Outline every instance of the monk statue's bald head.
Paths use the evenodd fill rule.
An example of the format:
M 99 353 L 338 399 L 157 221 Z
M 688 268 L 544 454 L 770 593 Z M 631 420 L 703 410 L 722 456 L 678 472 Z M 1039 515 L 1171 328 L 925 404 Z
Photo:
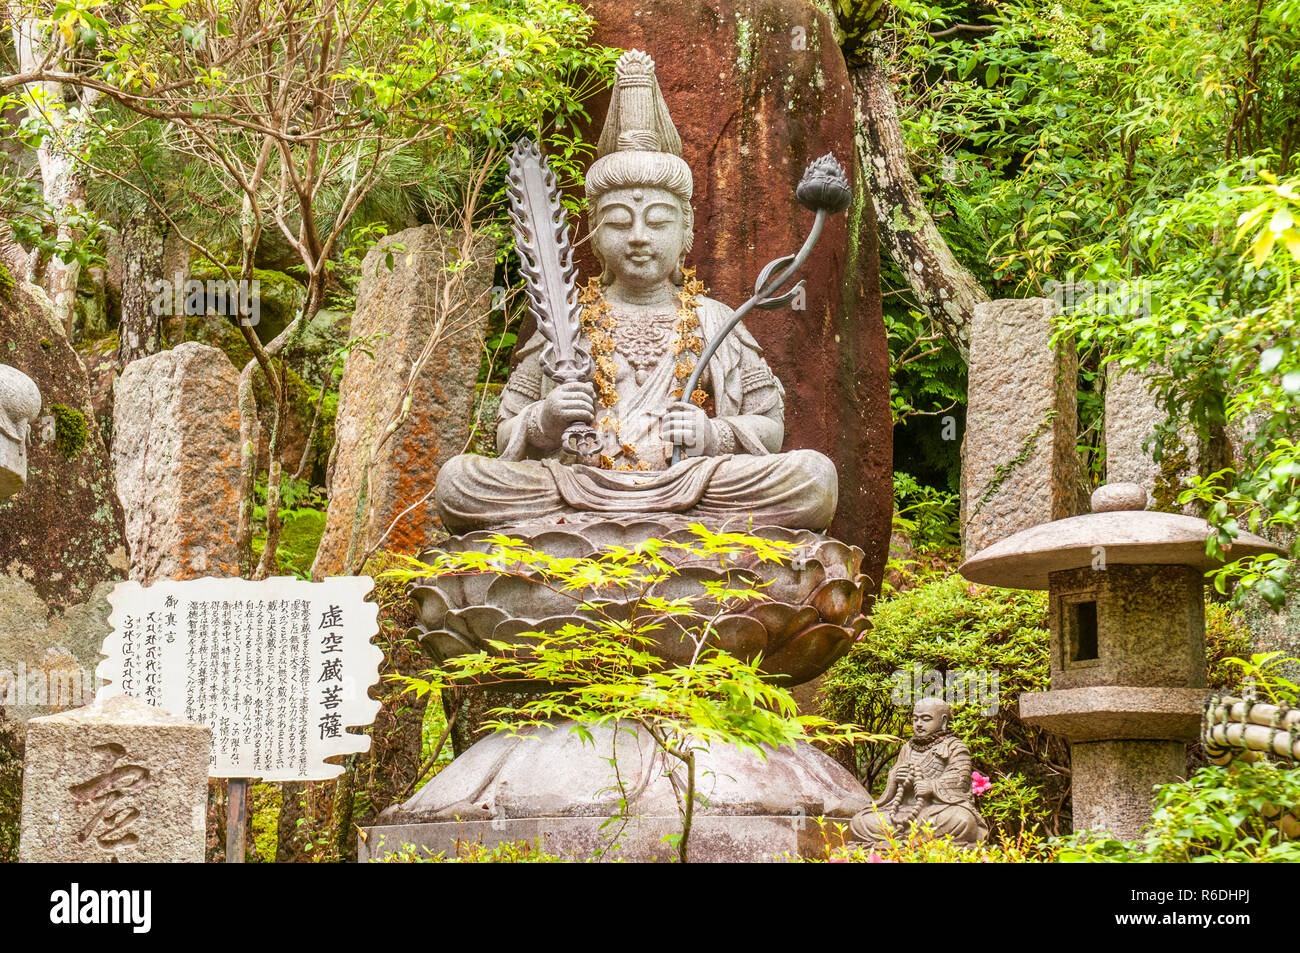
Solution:
M 951 706 L 941 698 L 931 697 L 923 697 L 915 703 L 912 715 L 913 741 L 923 743 L 947 731 L 951 717 Z

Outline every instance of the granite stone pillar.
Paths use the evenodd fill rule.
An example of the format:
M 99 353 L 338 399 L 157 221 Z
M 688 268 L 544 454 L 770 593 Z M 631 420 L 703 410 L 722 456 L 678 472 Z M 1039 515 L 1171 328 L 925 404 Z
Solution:
M 188 341 L 175 348 L 134 361 L 125 368 L 114 389 L 114 435 L 112 453 L 118 495 L 124 510 L 130 559 L 130 578 L 146 585 L 159 580 L 238 575 L 239 449 L 238 371 L 221 349 Z
M 1072 340 L 1051 344 L 1056 305 L 1048 298 L 997 300 L 976 305 L 970 332 L 967 422 L 963 448 L 962 495 L 963 553 L 968 557 L 994 542 L 1035 525 L 1073 515 L 1079 511 L 1076 405 L 1077 354 Z
M 204 855 L 211 729 L 149 706 L 137 699 L 122 695 L 78 709 L 30 720 L 27 731 L 19 860 L 25 862 L 203 862 Z
M 1205 454 L 1196 433 L 1179 432 L 1175 439 L 1166 442 L 1163 459 L 1158 463 L 1154 458 L 1157 428 L 1166 420 L 1166 414 L 1151 391 L 1152 375 L 1133 369 L 1123 369 L 1113 363 L 1107 366 L 1104 417 L 1104 439 L 1106 451 L 1106 477 L 1108 483 L 1133 483 L 1150 488 L 1148 506 L 1159 511 L 1193 513 L 1192 506 L 1179 507 L 1177 498 L 1185 478 L 1197 473 Z

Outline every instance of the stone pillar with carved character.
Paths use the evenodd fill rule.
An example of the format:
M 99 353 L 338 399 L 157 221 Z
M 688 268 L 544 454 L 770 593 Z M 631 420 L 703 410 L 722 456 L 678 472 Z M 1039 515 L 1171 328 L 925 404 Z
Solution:
M 206 809 L 211 741 L 211 729 L 153 707 L 129 696 L 122 695 L 63 713 L 32 719 L 28 726 L 24 772 L 20 851 L 20 862 L 202 862 L 204 858 Z

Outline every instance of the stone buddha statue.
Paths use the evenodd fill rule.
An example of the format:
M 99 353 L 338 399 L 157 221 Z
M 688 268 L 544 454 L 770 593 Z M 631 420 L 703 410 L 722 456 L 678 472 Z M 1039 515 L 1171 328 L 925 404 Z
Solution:
M 902 749 L 889 773 L 885 791 L 873 804 L 853 818 L 849 827 L 853 838 L 876 846 L 886 840 L 886 825 L 897 834 L 904 834 L 910 825 L 928 826 L 934 836 L 946 836 L 961 844 L 972 845 L 987 839 L 987 824 L 976 810 L 971 787 L 972 774 L 970 754 L 966 746 L 949 731 L 951 707 L 939 698 L 922 698 L 915 703 L 912 716 L 913 737 Z
M 733 313 L 726 305 L 705 296 L 703 285 L 684 264 L 693 242 L 692 172 L 681 156 L 681 142 L 655 79 L 654 64 L 645 53 L 630 51 L 619 59 L 609 112 L 586 183 L 591 239 L 603 273 L 580 293 L 582 340 L 594 360 L 594 380 L 555 384 L 542 370 L 543 335 L 536 333 L 523 345 L 502 396 L 497 433 L 498 459 L 471 454 L 454 457 L 439 471 L 436 505 L 447 530 L 457 533 L 535 520 L 578 522 L 584 518 L 671 513 L 718 523 L 781 525 L 792 529 L 825 530 L 835 513 L 838 492 L 835 466 L 829 458 L 813 450 L 780 451 L 784 440 L 784 391 L 753 337 L 739 325 L 710 359 L 694 394 L 682 393 L 697 359 Z M 599 441 L 598 466 L 575 462 L 561 450 L 562 435 L 573 423 L 594 425 Z M 673 445 L 683 447 L 683 459 L 672 464 Z

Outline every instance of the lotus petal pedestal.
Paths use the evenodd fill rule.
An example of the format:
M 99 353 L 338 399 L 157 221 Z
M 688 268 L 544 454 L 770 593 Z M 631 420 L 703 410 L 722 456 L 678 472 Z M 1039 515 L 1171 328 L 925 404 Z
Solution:
M 595 744 L 585 744 L 568 721 L 518 735 L 499 733 L 478 741 L 405 804 L 388 809 L 361 840 L 359 858 L 377 859 L 408 844 L 453 856 L 459 843 L 538 840 L 549 853 L 586 858 L 594 855 L 636 861 L 674 859 L 677 851 L 663 839 L 681 830 L 680 796 L 686 778 L 680 763 L 659 751 L 648 733 L 631 725 L 590 727 Z M 762 586 L 769 599 L 718 619 L 715 644 L 746 660 L 762 655 L 762 670 L 788 688 L 816 677 L 847 651 L 865 624 L 862 599 L 872 583 L 860 573 L 863 551 L 821 534 L 767 526 L 714 527 L 794 544 L 793 560 L 783 563 L 736 559 L 724 567 L 685 564 L 655 593 L 669 598 L 701 594 L 703 581 L 731 578 Z M 690 843 L 692 860 L 757 861 L 822 854 L 828 837 L 839 844 L 838 828 L 868 804 L 869 796 L 853 775 L 819 749 L 804 744 L 769 751 L 766 759 L 723 744 L 697 755 L 697 805 Z M 566 624 L 590 622 L 579 600 L 563 597 L 530 578 L 504 572 L 445 576 L 412 587 L 420 619 L 412 633 L 436 660 L 488 649 L 488 641 L 522 642 L 528 632 L 557 631 Z M 440 550 L 492 552 L 498 532 L 560 557 L 589 557 L 611 546 L 632 548 L 649 539 L 695 540 L 687 519 L 668 515 L 515 526 L 450 538 Z M 654 651 L 668 661 L 686 661 L 690 648 L 672 619 L 650 615 L 641 621 L 664 627 Z M 628 801 L 628 823 L 613 822 L 622 797 Z M 622 828 L 618 850 L 609 853 L 611 831 Z M 663 550 L 665 558 L 689 561 L 689 554 Z M 582 594 L 582 598 L 610 598 L 604 593 Z M 605 604 L 604 612 L 619 613 L 620 606 Z
M 767 598 L 717 620 L 715 644 L 748 661 L 762 653 L 762 670 L 789 688 L 817 677 L 846 652 L 866 623 L 863 600 L 873 583 L 860 573 L 864 551 L 823 534 L 772 526 L 746 527 L 742 523 L 724 529 L 794 545 L 791 561 L 763 562 L 754 557 L 729 559 L 726 568 L 698 565 L 702 561 L 681 551 L 663 550 L 661 555 L 683 567 L 653 592 L 665 598 L 701 595 L 703 582 L 725 580 L 761 587 Z M 593 614 L 579 608 L 584 598 L 604 601 L 606 614 L 620 611 L 605 601 L 616 596 L 608 591 L 563 595 L 527 576 L 491 572 L 445 576 L 411 587 L 420 618 L 411 633 L 438 662 L 460 654 L 486 650 L 488 640 L 513 644 L 525 640 L 520 633 L 559 631 L 565 624 L 589 622 Z M 612 546 L 633 548 L 649 539 L 689 542 L 700 539 L 688 527 L 696 521 L 670 515 L 562 524 L 551 523 L 523 524 L 453 537 L 423 555 L 428 560 L 443 552 L 494 552 L 493 536 L 503 535 L 523 541 L 532 548 L 559 557 L 591 557 Z M 647 616 L 641 621 L 663 627 L 656 652 L 668 661 L 688 661 L 692 649 L 670 616 Z

